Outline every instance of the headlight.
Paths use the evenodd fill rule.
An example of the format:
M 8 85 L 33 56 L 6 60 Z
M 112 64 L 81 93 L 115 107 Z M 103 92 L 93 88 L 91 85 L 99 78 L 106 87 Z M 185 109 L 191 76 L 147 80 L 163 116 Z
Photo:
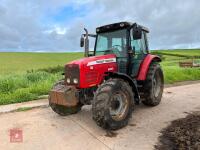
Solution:
M 69 85 L 70 82 L 70 78 L 66 78 L 68 79 L 66 80 Z
M 74 78 L 73 81 L 74 84 L 78 84 L 78 79 Z

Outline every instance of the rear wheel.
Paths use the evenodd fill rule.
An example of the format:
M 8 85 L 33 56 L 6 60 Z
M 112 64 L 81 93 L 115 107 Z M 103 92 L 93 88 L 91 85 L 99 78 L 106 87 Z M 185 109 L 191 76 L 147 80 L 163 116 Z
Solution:
M 131 116 L 133 108 L 134 96 L 132 89 L 129 84 L 124 81 L 120 79 L 110 79 L 102 84 L 97 90 L 92 103 L 92 108 L 93 118 L 99 126 L 104 128 L 113 130 L 121 128 L 128 124 L 128 121 Z
M 49 96 L 49 105 L 52 109 L 53 111 L 62 116 L 64 116 L 77 113 L 78 112 L 81 110 L 82 104 L 80 103 L 78 103 L 78 105 L 70 107 L 68 107 L 63 105 L 59 105 L 51 102 L 51 96 Z M 64 80 L 61 80 L 59 81 L 54 85 L 52 89 L 53 89 L 60 85 L 64 85 Z
M 143 102 L 142 100 L 143 104 L 150 106 L 155 106 L 159 104 L 161 100 L 163 92 L 164 84 L 164 79 L 162 70 L 160 66 L 157 62 L 152 62 L 149 68 L 149 70 L 147 76 L 147 78 L 143 86 L 144 99 Z

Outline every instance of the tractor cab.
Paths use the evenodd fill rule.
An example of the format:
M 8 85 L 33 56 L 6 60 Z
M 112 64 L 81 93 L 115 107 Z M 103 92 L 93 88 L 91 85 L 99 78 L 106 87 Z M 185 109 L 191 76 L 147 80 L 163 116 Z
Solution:
M 133 77 L 137 76 L 138 71 L 141 63 L 144 58 L 149 52 L 148 46 L 147 33 L 149 33 L 148 29 L 135 23 L 123 22 L 118 22 L 120 23 L 111 24 L 103 26 L 96 28 L 96 35 L 91 35 L 86 32 L 85 36 L 82 37 L 82 43 L 81 45 L 83 46 L 85 41 L 85 50 L 86 56 L 95 56 L 111 54 L 115 54 L 117 58 L 118 70 L 121 73 L 125 73 Z M 89 52 L 88 48 L 89 43 L 88 36 L 91 36 L 96 38 L 95 45 L 93 53 L 88 54 Z

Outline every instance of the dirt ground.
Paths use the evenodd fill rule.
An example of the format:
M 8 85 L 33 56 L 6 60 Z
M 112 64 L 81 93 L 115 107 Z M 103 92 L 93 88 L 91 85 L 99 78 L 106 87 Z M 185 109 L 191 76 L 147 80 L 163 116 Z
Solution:
M 200 150 L 200 111 L 196 111 L 198 112 L 193 112 L 188 114 L 185 118 L 178 119 L 173 121 L 172 122 L 168 127 L 162 130 L 162 134 L 159 138 L 159 143 L 154 147 L 159 150 L 175 150 L 173 149 L 181 150 L 185 150 L 189 149 L 194 150 Z
M 161 150 L 176 150 L 174 149 L 181 150 L 200 150 L 200 111 L 197 112 L 189 113 L 185 118 L 174 120 L 168 127 L 163 130 L 162 129 L 162 134 L 159 138 L 159 142 L 155 147 L 156 149 Z
M 184 118 L 189 113 L 200 110 L 200 83 L 196 84 L 165 88 L 164 95 L 161 104 L 156 107 L 147 107 L 143 105 L 137 106 L 136 107 L 128 126 L 112 133 L 108 133 L 96 125 L 92 119 L 91 106 L 84 106 L 80 113 L 66 117 L 57 116 L 50 108 L 41 108 L 25 111 L 12 113 L 0 114 L 0 122 L 1 126 L 0 131 L 0 149 L 13 150 L 29 149 L 40 150 L 59 150 L 73 149 L 78 150 L 91 150 L 95 149 L 100 150 L 112 150 L 110 149 L 119 150 L 144 150 L 155 149 L 155 146 L 158 141 L 162 130 L 172 123 L 170 122 L 179 118 Z M 10 142 L 10 130 L 15 128 L 22 130 L 23 141 L 16 143 Z

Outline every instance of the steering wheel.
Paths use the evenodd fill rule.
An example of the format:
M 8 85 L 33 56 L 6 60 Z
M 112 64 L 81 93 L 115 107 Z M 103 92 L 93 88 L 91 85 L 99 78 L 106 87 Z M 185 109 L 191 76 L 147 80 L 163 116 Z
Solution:
M 121 52 L 120 51 L 117 47 L 121 47 L 122 49 L 122 46 L 120 45 L 113 45 L 112 48 L 105 51 L 104 50 L 104 54 L 116 54 L 118 57 L 121 56 Z
M 124 48 L 120 45 L 113 45 L 112 48 L 113 48 L 113 52 L 118 56 L 122 55 L 121 54 L 120 49 L 119 51 L 119 46 L 122 50 Z
M 122 50 L 122 46 L 120 45 L 113 45 L 112 48 L 114 48 L 118 50 L 118 51 L 120 50 L 116 47 L 121 47 Z

